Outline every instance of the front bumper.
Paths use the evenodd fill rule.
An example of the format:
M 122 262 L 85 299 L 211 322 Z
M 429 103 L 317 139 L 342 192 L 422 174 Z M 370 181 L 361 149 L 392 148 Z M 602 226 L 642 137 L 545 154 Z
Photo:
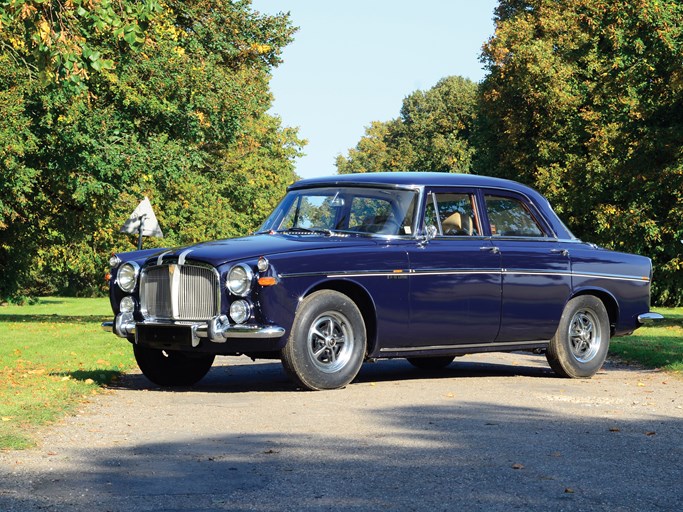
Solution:
M 122 338 L 128 338 L 136 335 L 136 326 L 141 325 L 152 327 L 156 325 L 160 327 L 177 326 L 185 326 L 191 329 L 192 347 L 198 346 L 202 338 L 214 343 L 224 343 L 229 339 L 272 339 L 282 337 L 285 333 L 285 329 L 281 327 L 272 325 L 242 324 L 230 324 L 227 317 L 223 315 L 217 316 L 207 322 L 185 323 L 156 321 L 152 322 L 136 322 L 132 315 L 128 313 L 120 313 L 113 322 L 104 322 L 101 326 L 104 331 L 113 333 Z

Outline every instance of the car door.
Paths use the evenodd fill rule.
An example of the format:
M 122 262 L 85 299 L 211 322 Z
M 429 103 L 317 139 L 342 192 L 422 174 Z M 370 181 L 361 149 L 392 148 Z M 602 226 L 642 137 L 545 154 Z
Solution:
M 500 255 L 494 245 L 482 235 L 481 223 L 477 210 L 477 197 L 474 190 L 460 189 L 434 189 L 425 192 L 424 219 L 425 228 L 432 231 L 433 237 L 409 251 L 411 271 L 410 286 L 410 321 L 411 345 L 418 347 L 440 348 L 466 344 L 473 345 L 490 343 L 494 341 L 498 332 L 501 307 L 501 269 Z
M 492 244 L 500 250 L 502 270 L 502 304 L 500 328 L 496 341 L 500 342 L 549 340 L 554 334 L 564 307 L 571 293 L 571 278 L 568 245 L 557 240 L 538 210 L 523 195 L 505 191 L 482 191 L 483 202 Z

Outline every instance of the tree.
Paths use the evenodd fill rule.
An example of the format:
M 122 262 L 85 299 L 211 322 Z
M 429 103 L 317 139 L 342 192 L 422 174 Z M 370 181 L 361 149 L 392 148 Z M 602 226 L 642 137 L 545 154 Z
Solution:
M 605 0 L 502 0 L 496 11 L 496 33 L 484 47 L 483 58 L 489 72 L 482 85 L 476 172 L 515 179 L 531 184 L 546 194 L 577 235 L 612 248 L 649 255 L 655 262 L 655 296 L 661 304 L 683 304 L 683 264 L 680 241 L 683 237 L 683 98 L 683 5 L 676 1 L 643 0 L 617 3 Z
M 425 92 L 417 91 L 405 98 L 398 118 L 387 122 L 373 122 L 366 130 L 365 134 L 354 149 L 350 149 L 346 157 L 339 156 L 336 163 L 339 173 L 390 171 L 470 172 L 474 150 L 470 141 L 476 116 L 477 85 L 462 77 L 454 76 L 442 79 L 432 88 Z
M 110 252 L 135 248 L 133 243 L 117 231 L 144 194 L 150 197 L 167 238 L 147 241 L 147 245 L 175 245 L 245 233 L 254 229 L 267 213 L 237 201 L 229 185 L 260 166 L 275 177 L 266 186 L 254 182 L 253 199 L 269 205 L 295 177 L 292 162 L 303 144 L 294 130 L 280 127 L 279 120 L 265 114 L 272 101 L 268 86 L 270 69 L 279 62 L 281 48 L 291 40 L 294 31 L 286 15 L 265 16 L 251 11 L 249 1 L 225 2 L 217 0 L 167 0 L 146 19 L 140 38 L 132 45 L 110 31 L 79 32 L 78 43 L 111 59 L 113 64 L 81 75 L 78 83 L 52 70 L 41 54 L 19 44 L 0 54 L 0 106 L 3 117 L 0 140 L 2 198 L 0 205 L 0 298 L 42 293 L 99 293 Z M 23 31 L 2 17 L 3 37 Z M 131 0 L 116 3 L 116 9 L 137 9 L 141 3 Z M 64 15 L 78 3 L 65 2 L 59 14 Z M 36 72 L 54 73 L 51 79 L 38 79 Z M 96 10 L 104 1 L 86 3 Z M 236 161 L 238 155 L 244 157 L 244 167 Z M 23 2 L 43 8 L 42 2 Z

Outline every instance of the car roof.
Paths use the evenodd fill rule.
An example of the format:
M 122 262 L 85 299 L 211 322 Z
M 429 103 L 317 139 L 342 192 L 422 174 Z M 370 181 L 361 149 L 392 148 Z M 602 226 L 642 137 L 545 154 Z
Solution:
M 352 185 L 356 184 L 360 185 L 399 186 L 414 186 L 418 187 L 431 186 L 487 187 L 509 189 L 527 192 L 534 190 L 519 183 L 509 180 L 479 175 L 456 173 L 426 172 L 380 172 L 376 173 L 361 173 L 329 176 L 299 180 L 288 188 L 293 189 L 306 188 L 318 186 Z

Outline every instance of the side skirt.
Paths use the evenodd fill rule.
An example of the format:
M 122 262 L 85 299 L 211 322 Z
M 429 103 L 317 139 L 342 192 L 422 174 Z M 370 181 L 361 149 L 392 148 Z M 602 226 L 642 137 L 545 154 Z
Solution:
M 419 347 L 382 347 L 374 357 L 379 358 L 401 358 L 417 356 L 463 355 L 467 354 L 489 352 L 508 352 L 520 350 L 526 350 L 543 349 L 547 348 L 550 342 L 549 340 L 538 340 L 534 341 L 501 342 L 487 343 L 468 344 L 448 345 L 439 345 Z

